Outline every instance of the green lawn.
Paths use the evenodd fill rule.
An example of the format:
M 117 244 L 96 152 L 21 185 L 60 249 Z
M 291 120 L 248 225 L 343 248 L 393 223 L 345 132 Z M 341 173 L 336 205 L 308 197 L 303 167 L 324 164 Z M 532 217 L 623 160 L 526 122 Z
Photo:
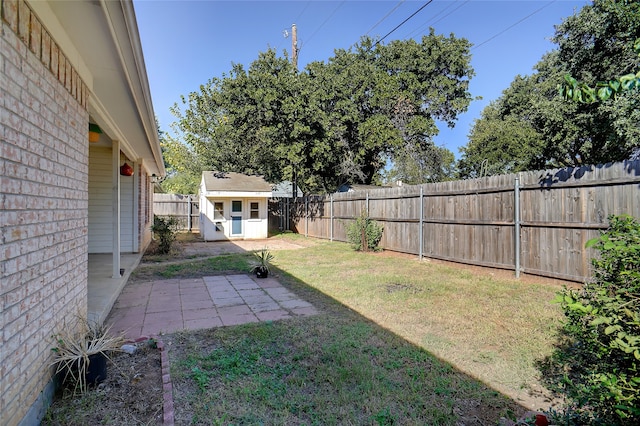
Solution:
M 172 337 L 170 352 L 177 418 L 183 422 L 202 424 L 431 424 L 493 424 L 510 412 L 520 413 L 524 408 L 515 404 L 546 408 L 542 397 L 530 396 L 530 391 L 539 392 L 535 361 L 550 353 L 554 330 L 561 315 L 559 308 L 549 303 L 558 289 L 555 285 L 496 278 L 489 273 L 438 264 L 406 256 L 355 253 L 345 244 L 314 240 L 303 249 L 275 252 L 274 273 L 280 281 L 319 309 L 320 314 L 312 317 L 178 334 Z M 240 265 L 247 255 L 223 256 L 231 264 Z M 281 237 L 300 241 L 303 237 L 290 235 Z M 232 269 L 216 263 L 214 270 Z M 510 396 L 513 400 L 505 398 L 495 390 Z
M 557 326 L 562 316 L 559 306 L 551 303 L 560 286 L 556 284 L 497 277 L 508 274 L 435 263 L 427 261 L 419 261 L 417 257 L 353 252 L 347 244 L 322 241 L 317 245 L 304 249 L 303 254 L 295 251 L 278 252 L 274 262 L 292 282 L 300 282 L 338 301 L 371 320 L 513 397 L 536 403 L 528 395 L 527 386 L 538 384 L 535 362 L 551 352 Z

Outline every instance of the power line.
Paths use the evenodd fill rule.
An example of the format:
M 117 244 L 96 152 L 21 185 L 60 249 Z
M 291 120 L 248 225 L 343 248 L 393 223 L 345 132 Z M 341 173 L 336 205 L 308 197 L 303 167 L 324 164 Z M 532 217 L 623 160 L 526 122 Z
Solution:
M 399 6 L 406 0 L 400 0 L 387 14 L 374 25 L 366 32 L 366 36 L 367 35 L 374 29 L 390 16 L 393 12 L 399 8 Z
M 308 1 L 303 9 L 298 15 L 293 22 L 298 22 L 300 18 L 308 8 L 311 3 L 311 1 Z
M 306 43 L 310 42 L 311 40 L 319 31 L 333 16 L 337 11 L 341 7 L 346 3 L 346 0 L 345 0 L 341 2 L 325 20 L 314 32 L 306 41 Z
M 452 3 L 433 16 L 417 29 L 407 35 L 408 39 L 414 36 L 414 35 L 423 31 L 425 27 L 434 25 L 438 23 L 458 10 L 468 3 L 471 0 L 466 0 L 448 13 L 438 19 L 434 21 L 433 20 L 437 18 L 444 13 L 449 9 L 455 5 L 455 2 Z
M 375 43 L 375 45 L 380 44 L 383 40 L 394 32 L 407 22 L 421 11 L 427 6 L 433 2 L 433 0 L 429 0 L 411 15 L 399 24 L 393 29 Z
M 484 41 L 472 47 L 471 50 L 472 51 L 480 47 L 496 38 L 509 30 L 514 27 L 518 25 L 527 19 L 536 14 L 557 1 L 558 0 L 553 0 L 521 19 L 508 27 L 501 31 Z
M 298 22 L 300 18 L 305 12 L 308 8 L 312 1 L 308 1 L 302 10 L 292 22 L 294 23 Z M 285 39 L 288 38 L 289 34 L 289 29 L 288 27 L 284 29 L 283 30 L 283 34 Z M 280 42 L 276 51 L 277 52 L 282 48 L 283 42 Z
M 461 4 L 450 12 L 443 16 L 439 19 L 432 23 L 432 24 L 436 24 L 438 23 L 455 12 L 459 9 L 466 5 L 466 4 L 470 2 L 470 0 L 466 0 Z

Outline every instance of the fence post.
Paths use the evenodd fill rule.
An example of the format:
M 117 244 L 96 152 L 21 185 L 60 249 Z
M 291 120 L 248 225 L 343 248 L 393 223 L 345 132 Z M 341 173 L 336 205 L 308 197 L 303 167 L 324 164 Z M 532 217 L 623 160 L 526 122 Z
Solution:
M 369 214 L 369 194 L 367 191 L 366 196 L 366 215 L 368 218 Z
M 519 177 L 516 177 L 514 183 L 514 245 L 515 277 L 518 278 L 520 277 L 520 233 L 521 229 L 520 218 L 520 194 Z
M 308 231 L 309 213 L 308 205 L 309 203 L 309 196 L 308 196 L 306 197 L 305 198 L 305 237 L 308 237 Z
M 333 241 L 333 230 L 334 232 L 333 225 L 333 194 L 331 194 L 330 197 L 330 241 Z
M 419 204 L 420 202 L 419 213 L 420 216 L 419 221 L 419 259 L 422 260 L 423 258 L 423 221 L 424 217 L 423 196 L 423 186 L 420 186 L 420 191 Z
M 188 232 L 192 232 L 192 200 L 191 195 L 188 195 L 188 200 L 187 198 L 188 206 L 187 213 L 188 215 L 187 220 L 187 224 Z

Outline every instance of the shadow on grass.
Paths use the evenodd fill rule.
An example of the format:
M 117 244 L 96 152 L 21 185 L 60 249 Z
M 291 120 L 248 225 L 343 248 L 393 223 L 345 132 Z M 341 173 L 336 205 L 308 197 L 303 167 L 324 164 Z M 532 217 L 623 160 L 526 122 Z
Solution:
M 286 287 L 315 306 L 320 314 L 310 317 L 298 317 L 286 320 L 179 333 L 168 335 L 177 422 L 200 424 L 371 424 L 487 425 L 498 423 L 501 418 L 518 418 L 528 410 L 511 399 L 360 314 L 283 270 L 272 267 L 275 277 Z M 231 255 L 224 260 L 232 261 L 234 256 L 241 258 L 247 255 Z M 201 276 L 211 272 L 200 271 Z

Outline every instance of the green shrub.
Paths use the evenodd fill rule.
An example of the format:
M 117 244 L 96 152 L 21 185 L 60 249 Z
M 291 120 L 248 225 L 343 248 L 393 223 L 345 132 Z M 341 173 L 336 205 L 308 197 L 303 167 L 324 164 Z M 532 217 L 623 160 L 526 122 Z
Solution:
M 172 245 L 176 238 L 177 226 L 177 219 L 173 217 L 165 218 L 154 216 L 154 222 L 151 228 L 152 231 L 158 240 L 158 254 L 169 254 Z
M 353 222 L 347 225 L 347 236 L 348 240 L 356 251 L 374 251 L 378 250 L 378 245 L 382 237 L 383 227 L 368 217 L 367 213 L 364 210 L 359 217 Z
M 640 222 L 629 216 L 611 216 L 608 229 L 597 238 L 588 242 L 586 247 L 595 247 L 600 253 L 600 257 L 591 261 L 594 267 L 594 278 L 579 291 L 566 288 L 559 293 L 556 301 L 560 303 L 566 317 L 562 331 L 563 340 L 549 361 L 547 373 L 553 372 L 550 383 L 567 396 L 574 409 L 578 410 L 583 420 L 587 416 L 591 424 L 640 425 Z

